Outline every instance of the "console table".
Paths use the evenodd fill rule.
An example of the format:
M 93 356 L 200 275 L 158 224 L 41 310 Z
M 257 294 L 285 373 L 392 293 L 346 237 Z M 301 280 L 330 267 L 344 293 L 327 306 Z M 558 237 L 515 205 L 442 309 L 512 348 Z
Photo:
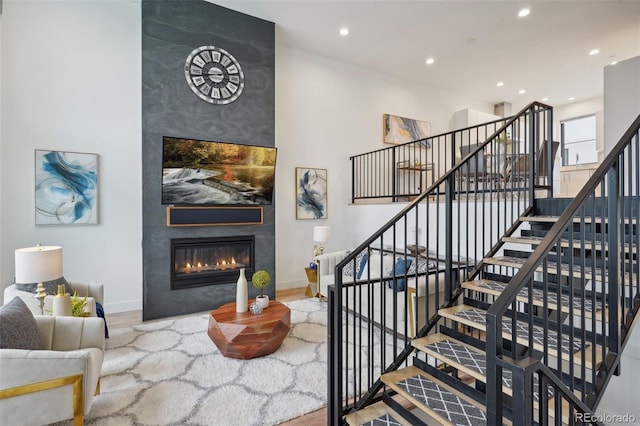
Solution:
M 290 327 L 290 309 L 285 305 L 275 300 L 270 302 L 268 307 L 260 314 L 255 315 L 248 311 L 243 313 L 237 313 L 235 302 L 228 303 L 212 311 L 209 318 L 208 335 L 225 357 L 241 359 L 249 359 L 267 355 L 276 351 L 289 333 Z

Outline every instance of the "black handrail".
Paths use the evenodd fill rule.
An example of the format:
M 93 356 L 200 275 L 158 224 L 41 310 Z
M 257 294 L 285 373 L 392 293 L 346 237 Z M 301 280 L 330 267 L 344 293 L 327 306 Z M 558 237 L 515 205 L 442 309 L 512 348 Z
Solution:
M 570 329 L 563 335 L 572 341 L 577 340 L 589 345 L 591 354 L 596 357 L 601 357 L 602 364 L 598 371 L 598 381 L 595 380 L 597 366 L 593 360 L 591 377 L 596 389 L 588 390 L 583 384 L 583 398 L 591 409 L 595 408 L 609 379 L 618 366 L 620 351 L 629 335 L 620 333 L 628 330 L 639 309 L 638 265 L 634 263 L 638 242 L 638 234 L 625 235 L 625 227 L 637 226 L 638 218 L 638 153 L 640 149 L 640 116 L 638 116 L 602 163 L 571 202 L 512 279 L 507 287 L 488 309 L 486 318 L 487 386 L 487 411 L 489 424 L 501 423 L 503 413 L 502 394 L 502 354 L 503 316 L 511 317 L 515 315 L 517 297 L 526 286 L 531 291 L 534 274 L 541 271 L 545 277 L 549 270 L 561 268 L 561 240 L 569 235 L 569 247 L 575 241 L 579 244 L 578 248 L 584 252 L 598 244 L 608 255 L 606 261 L 599 262 L 595 259 L 588 261 L 583 258 L 576 262 L 571 252 L 567 256 L 569 263 L 570 290 L 582 291 L 582 297 L 588 297 L 584 286 L 580 289 L 574 289 L 573 279 L 577 279 L 574 269 L 578 268 L 583 272 L 582 283 L 586 283 L 585 276 L 590 276 L 592 284 L 592 302 L 597 302 L 595 294 L 599 293 L 609 302 L 607 313 L 600 318 L 602 325 L 598 325 L 593 312 L 590 322 L 595 330 L 599 326 L 606 336 L 600 350 L 596 348 L 599 344 L 595 337 L 588 339 L 585 332 L 582 336 L 576 336 L 572 328 L 576 320 L 584 325 L 588 322 L 583 313 L 578 319 L 571 313 L 568 318 Z M 574 224 L 591 225 L 594 238 L 589 249 L 585 244 L 585 238 L 573 237 L 574 229 Z M 570 375 L 579 367 L 583 375 L 588 373 L 584 358 L 581 366 L 569 363 Z M 604 282 L 608 279 L 606 288 L 599 291 L 594 287 L 598 278 Z M 543 353 L 547 357 L 552 348 L 546 341 Z M 557 260 L 548 257 L 557 252 Z M 630 283 L 625 283 L 625 274 L 629 276 Z M 523 406 L 525 401 L 513 401 Z M 558 342 L 558 353 L 563 349 Z M 624 180 L 625 171 L 630 179 Z M 586 345 L 582 353 L 587 354 Z M 557 336 L 563 337 L 562 330 Z M 597 225 L 601 228 L 595 233 Z M 598 217 L 603 218 L 599 224 Z

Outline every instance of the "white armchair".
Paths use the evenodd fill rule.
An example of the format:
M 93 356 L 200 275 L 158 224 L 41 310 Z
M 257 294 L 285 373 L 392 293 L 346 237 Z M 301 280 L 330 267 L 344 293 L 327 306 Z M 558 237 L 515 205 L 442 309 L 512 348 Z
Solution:
M 35 319 L 42 335 L 43 350 L 0 349 L 0 424 L 42 425 L 73 418 L 76 425 L 82 425 L 84 415 L 88 414 L 95 394 L 99 393 L 99 379 L 105 351 L 104 322 L 100 317 L 57 317 L 36 315 Z
M 69 285 L 73 291 L 78 293 L 78 296 L 84 297 L 87 296 L 87 303 L 85 310 L 92 316 L 97 316 L 96 309 L 96 303 L 103 305 L 104 291 L 102 283 L 70 283 Z M 21 298 L 27 305 L 34 315 L 41 315 L 38 299 L 34 297 L 34 294 L 29 292 L 20 290 L 13 284 L 4 289 L 4 303 L 7 303 L 17 296 Z M 45 314 L 52 309 L 54 295 L 49 295 L 45 298 L 44 309 Z

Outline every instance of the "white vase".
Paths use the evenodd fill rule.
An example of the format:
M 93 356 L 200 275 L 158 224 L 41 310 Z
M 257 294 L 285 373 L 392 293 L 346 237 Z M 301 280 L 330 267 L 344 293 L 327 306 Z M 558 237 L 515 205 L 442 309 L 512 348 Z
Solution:
M 240 313 L 247 312 L 248 308 L 248 289 L 247 280 L 245 274 L 245 268 L 241 268 L 240 271 L 239 277 L 237 281 L 236 298 L 236 312 Z
M 259 304 L 262 308 L 263 309 L 267 308 L 269 304 L 269 297 L 268 295 L 264 295 L 262 296 L 257 296 L 255 300 L 257 304 Z
M 72 316 L 72 308 L 71 303 L 70 294 L 64 292 L 64 285 L 58 285 L 58 293 L 54 296 L 53 301 L 53 316 Z

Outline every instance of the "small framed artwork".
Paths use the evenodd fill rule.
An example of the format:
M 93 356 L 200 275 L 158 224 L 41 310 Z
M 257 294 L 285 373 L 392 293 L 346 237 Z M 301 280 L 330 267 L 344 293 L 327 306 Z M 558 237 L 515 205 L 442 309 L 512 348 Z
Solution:
M 389 114 L 383 114 L 383 142 L 389 144 L 401 144 L 427 138 L 431 135 L 430 123 L 426 121 L 421 121 Z
M 45 225 L 98 224 L 98 154 L 43 150 L 35 150 L 35 225 Z
M 327 218 L 327 169 L 297 167 L 295 172 L 296 176 L 296 219 L 323 219 Z

